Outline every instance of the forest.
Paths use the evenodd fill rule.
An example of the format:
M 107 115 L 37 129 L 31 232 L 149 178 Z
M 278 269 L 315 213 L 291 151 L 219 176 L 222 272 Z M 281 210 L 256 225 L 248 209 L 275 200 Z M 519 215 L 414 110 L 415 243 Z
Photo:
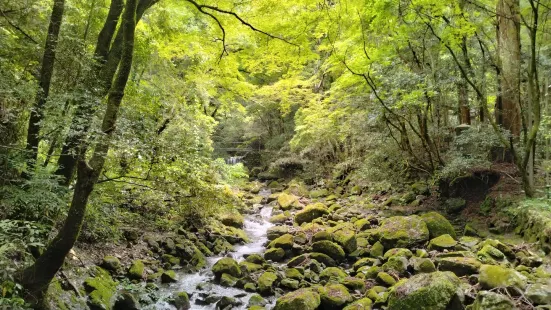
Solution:
M 0 309 L 29 310 L 164 310 L 217 309 L 280 310 L 551 309 L 551 24 L 551 0 L 0 0 Z

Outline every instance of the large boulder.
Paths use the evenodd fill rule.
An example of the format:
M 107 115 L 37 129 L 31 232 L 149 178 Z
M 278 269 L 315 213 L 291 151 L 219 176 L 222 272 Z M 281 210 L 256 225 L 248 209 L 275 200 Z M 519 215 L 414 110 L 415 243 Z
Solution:
M 273 291 L 274 285 L 278 278 L 276 274 L 274 272 L 268 271 L 262 274 L 258 279 L 257 284 L 258 292 L 264 295 L 268 295 L 269 294 Z
M 92 309 L 111 309 L 111 298 L 115 295 L 116 291 L 117 284 L 112 278 L 110 274 L 104 269 L 99 267 L 95 267 L 92 271 L 93 276 L 88 278 L 84 282 L 84 288 L 88 296 L 87 305 Z
M 424 309 L 439 310 L 448 310 L 463 309 L 462 302 L 464 298 L 459 278 L 450 272 L 434 272 L 432 273 L 424 273 L 418 274 L 406 280 L 399 281 L 393 288 L 390 293 L 388 301 L 388 310 Z
M 295 310 L 299 309 L 304 310 L 314 310 L 318 308 L 321 302 L 319 294 L 311 289 L 303 288 L 298 290 L 288 293 L 277 299 L 276 305 L 273 310 Z
M 397 216 L 388 218 L 382 222 L 381 226 L 375 229 L 373 232 L 374 237 L 379 239 L 379 240 L 385 248 L 389 248 L 402 247 L 407 248 L 425 242 L 429 239 L 429 232 L 426 224 L 419 216 L 415 215 L 409 216 Z
M 241 276 L 241 271 L 238 264 L 233 258 L 229 257 L 224 257 L 219 260 L 213 265 L 212 270 L 214 274 L 218 279 L 225 273 L 235 277 L 237 277 Z
M 345 252 L 349 254 L 353 252 L 357 249 L 357 244 L 356 233 L 351 229 L 347 227 L 343 226 L 338 226 L 334 229 L 327 230 L 332 234 L 332 239 L 343 248 Z
M 327 208 L 324 204 L 320 203 L 316 203 L 307 206 L 302 210 L 296 213 L 295 218 L 295 222 L 300 225 L 303 223 L 307 223 L 313 221 L 313 220 L 329 213 L 328 209 Z
M 337 244 L 333 242 L 327 240 L 323 240 L 321 241 L 315 242 L 312 246 L 313 251 L 316 252 L 325 254 L 337 261 L 342 261 L 345 257 L 345 253 L 343 249 Z
M 289 234 L 284 234 L 269 243 L 268 248 L 277 248 L 288 249 L 292 249 L 293 245 L 293 235 Z
M 224 225 L 237 228 L 243 228 L 244 223 L 244 219 L 242 215 L 235 213 L 230 213 L 232 214 L 227 214 L 222 216 L 221 221 Z
M 348 302 L 352 301 L 352 297 L 345 286 L 341 284 L 328 284 L 328 285 L 321 287 L 318 289 L 320 296 L 321 301 L 321 305 L 320 309 L 325 309 L 329 310 L 336 309 L 342 309 Z
M 282 193 L 278 196 L 277 201 L 277 202 L 281 209 L 286 210 L 288 210 L 292 208 L 294 204 L 298 201 L 298 197 L 286 193 Z
M 445 217 L 440 214 L 436 212 L 429 212 L 421 215 L 422 220 L 426 223 L 431 239 L 446 234 L 450 235 L 454 240 L 456 237 L 456 233 L 453 227 L 449 221 Z
M 494 292 L 486 291 L 480 291 L 477 295 L 475 301 L 470 309 L 473 310 L 511 310 L 516 309 L 511 299 L 504 295 L 499 294 Z
M 482 263 L 475 258 L 471 257 L 444 257 L 437 260 L 438 266 L 439 271 L 449 271 L 454 273 L 458 276 L 464 276 L 478 273 L 478 271 Z
M 507 288 L 513 288 L 517 289 L 521 291 L 526 287 L 526 277 L 521 274 L 513 269 L 507 268 L 501 266 L 493 265 L 483 265 L 480 267 L 479 282 L 480 286 L 484 289 L 492 289 L 500 287 Z

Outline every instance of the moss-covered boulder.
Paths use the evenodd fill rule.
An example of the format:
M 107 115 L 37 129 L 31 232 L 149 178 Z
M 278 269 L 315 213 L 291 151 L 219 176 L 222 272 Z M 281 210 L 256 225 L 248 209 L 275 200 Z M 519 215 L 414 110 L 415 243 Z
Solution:
M 384 252 L 384 247 L 382 243 L 378 241 L 371 246 L 370 251 L 369 253 L 371 257 L 375 258 L 380 257 L 382 257 Z
M 293 207 L 294 203 L 298 201 L 298 197 L 295 196 L 290 194 L 284 193 L 282 193 L 278 196 L 277 201 L 277 202 L 281 209 L 285 210 L 289 210 Z
M 293 235 L 289 234 L 284 234 L 269 243 L 268 248 L 277 248 L 288 249 L 292 249 L 293 245 Z
M 324 204 L 320 203 L 316 203 L 307 206 L 302 210 L 296 213 L 295 216 L 295 222 L 300 225 L 303 223 L 307 223 L 311 222 L 315 219 L 323 216 L 324 215 L 328 214 L 328 210 L 326 206 Z
M 329 191 L 326 189 L 322 188 L 322 189 L 311 190 L 309 194 L 310 198 L 316 199 L 318 198 L 325 197 L 329 195 Z
M 426 258 L 419 258 L 415 257 L 417 258 L 412 258 L 414 271 L 417 273 L 428 273 L 436 271 L 436 269 L 435 265 L 430 259 Z
M 355 277 L 345 277 L 345 278 L 341 280 L 341 284 L 345 285 L 347 288 L 353 291 L 359 291 L 363 293 L 364 292 L 366 288 L 366 284 L 364 279 L 362 279 Z
M 383 270 L 390 272 L 393 272 L 399 274 L 403 274 L 406 272 L 408 265 L 408 261 L 405 257 L 397 256 L 391 256 L 382 266 Z
M 422 220 L 426 223 L 429 233 L 431 239 L 446 234 L 450 235 L 454 240 L 456 237 L 456 233 L 453 227 L 449 221 L 445 217 L 440 214 L 436 212 L 429 212 L 421 215 Z
M 451 198 L 446 200 L 445 205 L 446 211 L 449 213 L 458 213 L 462 211 L 466 206 L 466 200 L 461 198 Z
M 294 289 L 298 289 L 299 287 L 300 282 L 298 280 L 287 278 L 286 278 L 281 281 L 280 285 L 283 287 L 294 290 Z
M 224 225 L 237 228 L 243 228 L 244 223 L 244 219 L 243 216 L 237 213 L 232 213 L 230 214 L 226 214 L 221 217 L 221 221 Z
M 406 248 L 425 242 L 429 239 L 429 232 L 426 224 L 419 216 L 415 215 L 409 216 L 396 216 L 385 219 L 381 224 L 381 226 L 373 231 L 373 236 L 379 240 L 385 248 L 389 248 L 402 247 Z
M 470 310 L 512 310 L 516 308 L 512 300 L 507 297 L 507 296 L 499 294 L 494 292 L 486 291 L 480 291 L 477 295 L 473 304 Z
M 262 265 L 245 261 L 243 261 L 239 263 L 239 266 L 242 272 L 242 274 L 248 275 L 249 274 L 254 273 L 262 269 L 263 268 Z
M 175 271 L 171 270 L 169 270 L 163 272 L 160 277 L 162 283 L 173 283 L 177 282 L 177 277 Z
M 450 272 L 438 272 L 417 274 L 406 280 L 401 280 L 393 287 L 388 298 L 388 310 L 394 310 L 417 309 L 443 310 L 452 309 L 463 309 L 462 301 L 464 298 L 459 278 Z
M 257 284 L 257 289 L 260 294 L 264 295 L 268 295 L 272 293 L 275 285 L 274 285 L 278 278 L 276 274 L 273 272 L 267 271 L 262 274 L 258 279 Z
M 480 286 L 484 289 L 492 289 L 500 287 L 507 288 L 514 288 L 522 291 L 526 286 L 526 277 L 521 274 L 513 269 L 507 268 L 501 266 L 493 265 L 481 265 L 479 273 L 479 282 Z
M 108 255 L 103 258 L 103 259 L 100 265 L 103 268 L 114 273 L 115 273 L 119 272 L 122 268 L 121 262 L 120 261 L 117 257 L 109 255 Z
M 357 248 L 357 244 L 356 233 L 352 229 L 345 227 L 340 227 L 337 229 L 328 231 L 332 234 L 332 238 L 336 243 L 340 245 L 347 254 L 354 252 Z
M 288 293 L 277 299 L 276 304 L 273 310 L 314 310 L 319 308 L 321 302 L 320 296 L 317 292 L 311 289 L 303 288 L 298 290 Z
M 107 310 L 111 309 L 112 299 L 116 292 L 117 283 L 113 280 L 110 274 L 104 268 L 97 267 L 92 270 L 93 276 L 88 278 L 84 282 L 84 288 L 88 296 L 87 305 L 93 310 Z
M 377 275 L 376 280 L 381 284 L 388 287 L 395 285 L 397 281 L 389 274 L 385 272 L 379 272 Z
M 241 271 L 238 264 L 233 258 L 229 257 L 224 257 L 219 260 L 213 265 L 212 270 L 212 271 L 217 279 L 221 279 L 219 278 L 223 275 L 222 274 L 226 273 L 232 276 L 237 277 L 241 276 Z
M 365 297 L 355 301 L 349 305 L 344 308 L 343 310 L 371 310 L 373 302 L 369 298 Z
M 273 248 L 266 250 L 266 252 L 264 253 L 264 257 L 266 260 L 270 260 L 275 262 L 279 262 L 284 260 L 285 256 L 285 250 L 284 250 L 281 248 Z
M 446 250 L 450 250 L 454 248 L 457 244 L 457 241 L 454 239 L 448 234 L 444 234 L 430 240 L 428 247 L 429 250 L 437 250 L 441 251 Z
M 287 211 L 282 213 L 274 215 L 269 219 L 269 222 L 275 224 L 280 224 L 284 223 L 288 220 L 290 219 L 290 215 Z
M 236 285 L 238 280 L 239 279 L 226 273 L 223 273 L 220 278 L 220 285 L 227 287 L 232 287 Z
M 533 304 L 538 305 L 551 305 L 551 283 L 548 282 L 547 284 L 541 283 L 535 283 L 528 286 L 524 294 Z
M 186 292 L 182 291 L 183 292 L 179 292 L 175 293 L 169 301 L 170 304 L 174 306 L 177 310 L 189 310 L 191 307 L 189 296 Z
M 345 253 L 341 246 L 333 242 L 327 240 L 323 240 L 321 241 L 315 242 L 312 246 L 312 250 L 315 252 L 322 253 L 327 255 L 333 259 L 337 261 L 342 261 L 345 257 Z
M 338 267 L 328 267 L 321 271 L 319 275 L 320 280 L 329 281 L 341 282 L 341 280 L 347 277 L 347 273 L 340 268 Z
M 407 258 L 411 258 L 413 256 L 413 252 L 412 254 L 411 250 L 403 248 L 396 248 L 386 251 L 383 257 L 385 259 L 389 259 L 390 257 L 399 256 Z
M 273 240 L 279 237 L 288 233 L 289 231 L 289 227 L 287 226 L 273 226 L 267 229 L 267 236 L 268 240 Z
M 337 266 L 337 264 L 335 260 L 329 256 L 323 253 L 313 252 L 309 254 L 309 256 L 310 258 L 324 264 L 324 265 L 328 267 L 332 267 Z
M 478 273 L 478 271 L 482 263 L 475 258 L 471 257 L 446 257 L 437 259 L 438 265 L 438 269 L 441 271 L 449 271 L 455 273 L 459 277 Z
M 318 291 L 320 296 L 321 304 L 320 309 L 325 309 L 329 310 L 336 309 L 342 309 L 348 302 L 352 301 L 352 297 L 345 286 L 341 284 L 329 284 L 319 288 Z
M 259 254 L 254 253 L 256 254 L 251 254 L 247 256 L 246 257 L 245 261 L 250 263 L 259 264 L 261 265 L 265 263 L 266 262 L 264 258 Z
M 119 293 L 115 299 L 114 304 L 112 308 L 114 310 L 139 310 L 140 308 L 140 304 L 136 297 L 131 293 L 127 291 L 123 291 Z
M 145 271 L 145 266 L 142 260 L 136 260 L 134 261 L 133 261 L 128 271 L 128 278 L 136 280 L 140 280 L 144 278 L 146 274 Z
M 300 265 L 306 261 L 308 259 L 309 255 L 305 254 L 301 254 L 289 260 L 289 261 L 287 264 L 288 267 L 296 267 Z
M 315 242 L 325 240 L 332 241 L 333 239 L 331 234 L 325 230 L 315 233 L 311 238 L 312 242 Z

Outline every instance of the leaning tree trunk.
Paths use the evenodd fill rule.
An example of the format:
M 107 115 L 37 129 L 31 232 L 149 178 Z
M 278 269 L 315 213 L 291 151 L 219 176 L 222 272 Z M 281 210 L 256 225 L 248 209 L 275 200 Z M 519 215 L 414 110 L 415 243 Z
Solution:
M 88 102 L 89 98 L 83 97 L 76 102 L 76 112 L 71 124 L 70 130 L 62 149 L 61 154 L 58 160 L 58 167 L 56 174 L 63 177 L 65 186 L 69 184 L 74 173 L 77 162 L 86 152 L 86 143 L 84 143 L 91 125 L 94 113 L 99 101 L 108 92 L 121 59 L 122 49 L 123 33 L 120 28 L 115 35 L 116 24 L 121 11 L 117 11 L 117 6 L 122 5 L 122 0 L 113 1 L 105 24 L 99 36 L 95 52 L 95 57 L 98 62 L 94 69 L 88 84 L 86 88 L 96 90 L 89 97 L 95 98 L 93 102 Z M 140 20 L 148 8 L 160 0 L 140 0 L 137 5 L 136 14 L 136 21 Z
M 26 170 L 31 171 L 35 165 L 38 155 L 38 147 L 40 140 L 40 134 L 41 124 L 44 114 L 44 107 L 49 95 L 52 76 L 53 74 L 57 45 L 64 12 L 65 0 L 54 0 L 44 51 L 40 75 L 39 85 L 36 96 L 35 105 L 31 111 L 28 125 L 26 147 L 26 156 L 29 166 Z M 23 176 L 29 176 L 26 172 Z
M 22 271 L 20 275 L 21 283 L 27 291 L 28 295 L 36 299 L 32 300 L 40 307 L 43 302 L 47 287 L 63 264 L 65 257 L 73 246 L 77 239 L 84 219 L 88 199 L 102 171 L 109 148 L 110 141 L 114 131 L 119 109 L 131 69 L 133 53 L 136 21 L 136 0 L 127 0 L 122 22 L 123 34 L 123 46 L 120 66 L 108 96 L 107 105 L 101 128 L 103 134 L 96 145 L 91 159 L 88 163 L 83 159 L 79 161 L 77 175 L 77 179 L 71 204 L 68 215 L 62 228 L 57 235 L 48 246 L 44 253 L 34 264 Z

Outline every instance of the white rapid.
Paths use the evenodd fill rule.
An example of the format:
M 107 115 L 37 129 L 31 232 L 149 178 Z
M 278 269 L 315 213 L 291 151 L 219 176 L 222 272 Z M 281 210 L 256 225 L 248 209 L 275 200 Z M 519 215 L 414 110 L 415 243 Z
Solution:
M 241 289 L 224 287 L 217 284 L 213 283 L 213 275 L 210 270 L 213 265 L 222 257 L 230 255 L 239 262 L 245 259 L 245 255 L 256 253 L 262 253 L 266 250 L 264 246 L 267 241 L 267 229 L 274 225 L 268 221 L 272 212 L 272 207 L 265 205 L 256 205 L 254 213 L 246 216 L 244 222 L 244 230 L 252 242 L 242 245 L 234 246 L 234 251 L 223 256 L 207 257 L 207 267 L 200 272 L 188 274 L 180 274 L 178 282 L 162 288 L 161 300 L 147 309 L 164 310 L 172 310 L 176 309 L 164 300 L 176 292 L 186 291 L 190 296 L 191 310 L 210 309 L 216 309 L 216 302 L 208 304 L 204 304 L 203 300 L 208 296 L 226 296 L 235 298 L 241 301 L 242 305 L 236 309 L 247 309 L 248 301 L 252 294 Z M 265 196 L 270 194 L 269 190 L 263 190 L 259 194 Z

